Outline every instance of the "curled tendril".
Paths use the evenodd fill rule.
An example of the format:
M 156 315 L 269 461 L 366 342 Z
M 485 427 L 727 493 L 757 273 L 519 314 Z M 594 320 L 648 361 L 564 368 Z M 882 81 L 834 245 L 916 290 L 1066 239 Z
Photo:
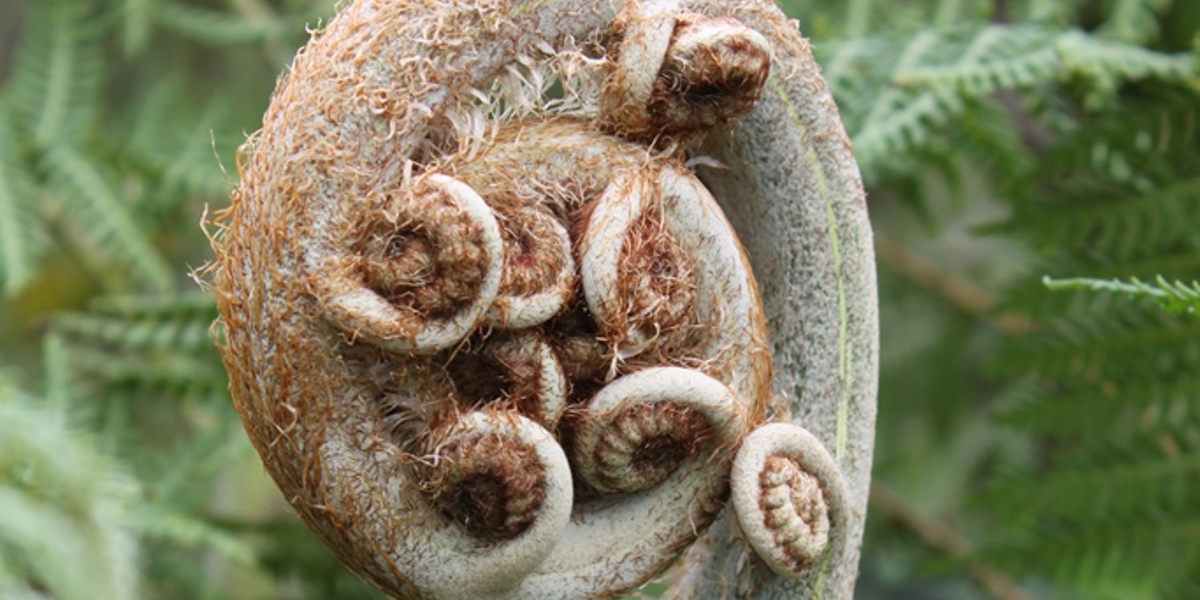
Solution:
M 497 404 L 510 406 L 553 431 L 567 407 L 568 380 L 554 350 L 538 333 L 523 331 L 486 340 L 482 348 L 476 353 L 461 353 L 449 366 L 461 394 L 468 402 Z
M 487 313 L 489 322 L 502 328 L 519 329 L 539 325 L 560 312 L 573 295 L 576 278 L 576 266 L 574 261 L 568 232 L 558 217 L 545 207 L 535 205 L 522 207 L 497 209 L 504 246 L 504 261 L 503 276 L 498 296 Z

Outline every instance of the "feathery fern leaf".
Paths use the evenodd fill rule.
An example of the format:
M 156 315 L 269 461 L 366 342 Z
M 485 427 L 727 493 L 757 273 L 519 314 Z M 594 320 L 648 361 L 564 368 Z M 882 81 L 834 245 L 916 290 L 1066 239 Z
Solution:
M 136 490 L 131 481 L 102 457 L 87 439 L 68 429 L 61 415 L 51 415 L 9 392 L 0 398 L 0 550 L 0 561 L 29 585 L 50 592 L 56 600 L 132 600 L 138 597 L 137 543 L 129 528 L 130 518 L 128 508 Z
M 45 250 L 46 240 L 40 219 L 37 214 L 35 185 L 20 157 L 10 122 L 8 107 L 0 102 L 0 290 L 4 296 L 11 296 L 20 291 L 36 275 L 40 257 Z
M 93 123 L 99 111 L 104 68 L 100 31 L 89 3 L 66 0 L 44 0 L 33 4 L 27 31 L 19 49 L 15 69 L 7 88 L 21 121 L 22 130 L 39 149 L 79 140 Z
M 1043 281 L 1047 288 L 1054 290 L 1088 290 L 1120 293 L 1135 297 L 1148 297 L 1154 299 L 1170 314 L 1195 314 L 1200 312 L 1200 280 L 1189 285 L 1179 281 L 1169 282 L 1159 275 L 1156 285 L 1148 284 L 1133 277 L 1128 284 L 1119 280 L 1104 280 L 1085 278 L 1063 279 L 1054 279 L 1047 276 Z
M 216 152 L 218 148 L 235 149 L 239 140 L 238 128 L 229 122 L 229 109 L 224 96 L 215 97 L 203 110 L 194 110 L 187 96 L 191 94 L 184 83 L 169 79 L 161 82 L 142 102 L 130 127 L 125 149 L 156 185 L 151 195 L 156 199 L 156 209 L 161 210 L 180 203 L 192 196 L 225 197 L 230 186 Z M 190 127 L 180 127 L 178 115 L 182 112 L 192 114 L 198 113 Z
M 164 291 L 173 287 L 176 278 L 172 268 L 147 236 L 147 228 L 141 226 L 98 167 L 77 150 L 63 145 L 55 145 L 45 151 L 40 162 L 55 191 L 54 197 L 62 208 L 61 218 L 67 220 L 92 253 L 97 263 L 126 268 L 135 276 L 135 283 L 144 285 L 154 290 Z
M 1188 372 L 1171 376 L 1121 380 L 1102 376 L 1086 382 L 1044 382 L 1016 392 L 1016 401 L 1003 412 L 1001 419 L 1004 423 L 1034 434 L 1049 436 L 1068 444 L 1087 439 L 1122 439 L 1138 432 L 1184 427 L 1200 413 L 1200 375 Z
M 864 174 L 869 181 L 878 173 L 882 159 L 913 153 L 966 110 L 968 100 L 987 97 L 1002 90 L 1027 89 L 1083 78 L 1089 82 L 1089 88 L 1110 95 L 1119 83 L 1149 78 L 1177 81 L 1194 88 L 1200 85 L 1200 79 L 1194 73 L 1195 58 L 1191 55 L 1168 55 L 1112 39 L 1104 39 L 1076 30 L 1058 31 L 1034 25 L 990 25 L 946 33 L 923 29 L 905 40 L 902 46 L 882 44 L 877 40 L 836 45 L 820 56 L 829 64 L 830 83 L 842 109 Z
M 1200 320 L 1188 317 L 1177 317 L 1164 314 L 1157 308 L 1134 305 L 1120 307 L 1092 317 L 1066 317 L 1050 323 L 1044 334 L 1010 347 L 999 365 L 1003 372 L 1034 373 L 1049 377 L 1080 377 L 1097 371 L 1111 378 L 1154 375 L 1160 376 L 1200 369 Z
M 216 317 L 216 308 L 210 296 L 199 293 L 145 297 L 107 297 L 94 302 L 90 312 L 65 314 L 55 320 L 55 331 L 78 340 L 123 352 L 154 350 L 173 350 L 189 355 L 213 351 L 211 339 L 208 334 L 211 324 Z
M 1159 429 L 1117 441 L 1102 438 L 1081 450 L 1071 449 L 1058 454 L 1051 464 L 1042 467 L 1042 474 L 1036 473 L 1010 476 L 993 485 L 981 501 L 1004 513 L 1022 520 L 1033 519 L 1041 521 L 1138 518 L 1151 506 L 1166 512 L 1176 511 L 1200 499 L 1191 483 L 1200 475 L 1200 441 L 1197 429 Z
M 1173 4 L 1173 0 L 1116 0 L 1107 20 L 1098 31 L 1119 40 L 1135 43 L 1145 43 L 1154 41 L 1159 35 L 1159 18 Z

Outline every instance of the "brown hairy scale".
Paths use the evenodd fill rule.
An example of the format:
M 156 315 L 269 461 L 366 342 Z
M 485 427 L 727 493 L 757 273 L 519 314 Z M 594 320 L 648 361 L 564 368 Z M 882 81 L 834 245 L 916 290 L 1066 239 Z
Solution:
M 496 333 L 481 342 L 482 347 L 472 352 L 456 352 L 446 367 L 453 380 L 464 409 L 477 406 L 505 404 L 516 407 L 525 415 L 537 414 L 533 405 L 539 395 L 540 373 L 535 352 L 528 340 L 500 333 Z
M 566 265 L 571 253 L 570 248 L 558 244 L 558 232 L 564 228 L 558 218 L 549 209 L 539 206 L 509 208 L 497 208 L 497 218 L 501 226 L 501 234 L 505 244 L 504 274 L 501 282 L 500 293 L 519 297 L 532 295 L 553 286 Z
M 650 339 L 655 353 L 659 356 L 677 355 L 690 331 L 698 327 L 696 320 L 696 285 L 691 258 L 667 230 L 663 220 L 661 203 L 652 203 L 650 207 L 637 219 L 624 242 L 620 263 L 624 276 L 617 285 L 625 292 L 619 314 L 628 316 L 628 321 L 624 320 L 601 324 L 602 328 L 611 331 L 610 342 L 622 346 L 624 332 L 635 330 Z

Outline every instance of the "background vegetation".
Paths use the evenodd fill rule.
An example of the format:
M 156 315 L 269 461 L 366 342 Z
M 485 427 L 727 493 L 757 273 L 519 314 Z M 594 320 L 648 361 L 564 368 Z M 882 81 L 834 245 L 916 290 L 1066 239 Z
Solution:
M 792 0 L 783 3 L 809 37 L 838 99 L 867 183 L 878 239 L 883 356 L 876 469 L 858 598 L 1198 598 L 1200 594 L 1200 271 L 1200 2 L 1192 0 Z M 332 14 L 334 0 L 6 0 L 0 3 L 0 597 L 62 600 L 379 598 L 345 571 L 287 510 L 256 460 L 226 395 L 224 375 L 207 333 L 216 311 L 187 275 L 210 257 L 200 215 L 227 204 L 235 147 L 257 125 L 276 78 L 319 20 Z

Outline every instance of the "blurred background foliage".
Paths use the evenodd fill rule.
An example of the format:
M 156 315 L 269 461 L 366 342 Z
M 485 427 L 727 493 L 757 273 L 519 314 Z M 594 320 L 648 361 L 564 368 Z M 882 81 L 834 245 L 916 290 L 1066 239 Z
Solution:
M 874 480 L 857 598 L 1200 599 L 1200 177 L 1200 3 L 1193 0 L 787 0 L 783 8 L 799 21 L 837 97 L 866 181 L 877 236 L 882 330 L 882 375 Z M 216 311 L 188 275 L 210 257 L 201 216 L 228 203 L 236 147 L 258 124 L 276 79 L 312 29 L 334 12 L 334 0 L 0 0 L 0 598 L 48 600 L 380 598 L 343 569 L 288 511 L 241 431 L 208 330 Z

